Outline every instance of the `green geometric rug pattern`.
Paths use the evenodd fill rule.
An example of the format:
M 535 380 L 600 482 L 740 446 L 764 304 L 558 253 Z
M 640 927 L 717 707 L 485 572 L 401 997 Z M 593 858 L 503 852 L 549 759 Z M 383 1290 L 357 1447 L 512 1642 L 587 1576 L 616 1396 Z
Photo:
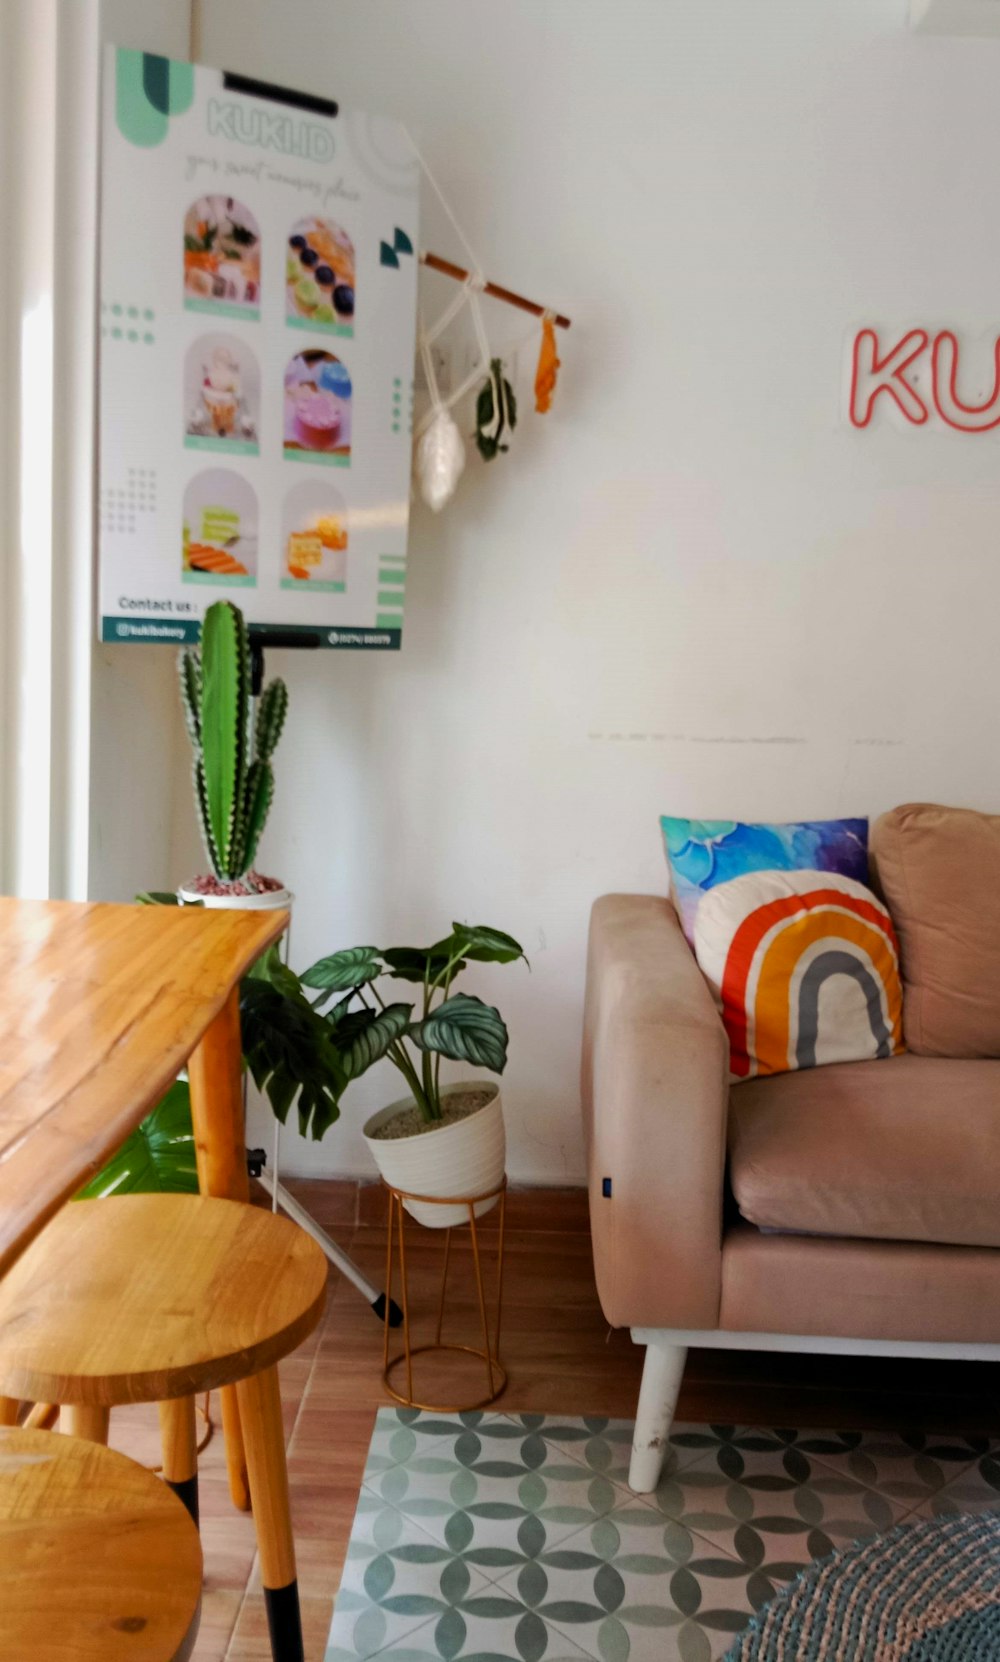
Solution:
M 754 1614 L 809 1562 L 856 1538 L 882 1533 L 904 1519 L 1000 1506 L 1000 1440 L 864 1433 L 806 1432 L 675 1425 L 663 1480 L 654 1495 L 635 1496 L 626 1485 L 633 1424 L 600 1418 L 482 1413 L 445 1416 L 386 1408 L 377 1415 L 325 1662 L 711 1662 L 722 1655 Z

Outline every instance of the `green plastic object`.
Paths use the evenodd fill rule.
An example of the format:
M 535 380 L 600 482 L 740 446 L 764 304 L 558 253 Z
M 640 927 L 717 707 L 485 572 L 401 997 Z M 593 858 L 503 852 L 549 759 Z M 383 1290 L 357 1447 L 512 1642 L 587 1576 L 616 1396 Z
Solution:
M 129 1193 L 198 1193 L 195 1147 L 188 1083 L 179 1079 L 100 1172 L 79 1192 L 78 1199 L 93 1199 Z

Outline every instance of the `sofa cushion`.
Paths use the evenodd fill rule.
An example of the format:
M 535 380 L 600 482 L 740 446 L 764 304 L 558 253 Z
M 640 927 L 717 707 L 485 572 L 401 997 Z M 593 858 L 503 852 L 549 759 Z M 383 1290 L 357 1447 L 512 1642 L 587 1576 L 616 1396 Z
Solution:
M 749 1081 L 731 1090 L 729 1136 L 731 1185 L 742 1216 L 759 1228 L 816 1235 L 1000 1247 L 1000 1062 L 919 1057 L 908 1054 L 881 1062 L 848 1063 Z
M 923 1345 L 939 1343 L 995 1345 L 1000 1327 L 1000 1253 L 987 1249 L 916 1243 L 879 1242 L 763 1234 L 749 1226 L 737 1224 L 725 1233 L 722 1254 L 722 1293 L 718 1324 L 722 1330 L 832 1337 L 858 1341 L 900 1341 Z M 853 1653 L 839 1652 L 842 1662 L 850 1662 Z
M 928 804 L 906 804 L 881 817 L 871 829 L 871 857 L 876 876 L 890 910 L 900 940 L 904 989 L 904 1034 L 908 1048 L 921 1056 L 1000 1057 L 1000 817 Z

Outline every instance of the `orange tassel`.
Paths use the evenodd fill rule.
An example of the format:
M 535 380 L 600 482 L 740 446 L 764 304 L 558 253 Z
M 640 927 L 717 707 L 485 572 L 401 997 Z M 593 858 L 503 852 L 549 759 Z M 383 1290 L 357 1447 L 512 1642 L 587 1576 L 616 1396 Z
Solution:
M 560 361 L 557 355 L 553 317 L 549 313 L 543 316 L 542 329 L 542 339 L 535 381 L 536 409 L 537 413 L 547 413 L 551 406 L 552 396 L 556 386 Z

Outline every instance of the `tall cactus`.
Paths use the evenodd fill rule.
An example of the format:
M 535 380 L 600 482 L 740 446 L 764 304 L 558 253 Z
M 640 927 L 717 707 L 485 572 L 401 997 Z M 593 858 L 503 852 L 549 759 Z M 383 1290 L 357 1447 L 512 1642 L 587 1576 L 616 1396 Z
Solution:
M 195 797 L 204 845 L 216 876 L 222 882 L 235 883 L 251 868 L 273 796 L 274 784 L 271 760 L 280 737 L 288 702 L 287 687 L 278 679 L 263 689 L 254 721 L 251 693 L 249 637 L 241 611 L 229 601 L 218 601 L 208 608 L 203 622 L 200 650 L 185 649 L 178 660 L 181 695 L 193 753 Z

